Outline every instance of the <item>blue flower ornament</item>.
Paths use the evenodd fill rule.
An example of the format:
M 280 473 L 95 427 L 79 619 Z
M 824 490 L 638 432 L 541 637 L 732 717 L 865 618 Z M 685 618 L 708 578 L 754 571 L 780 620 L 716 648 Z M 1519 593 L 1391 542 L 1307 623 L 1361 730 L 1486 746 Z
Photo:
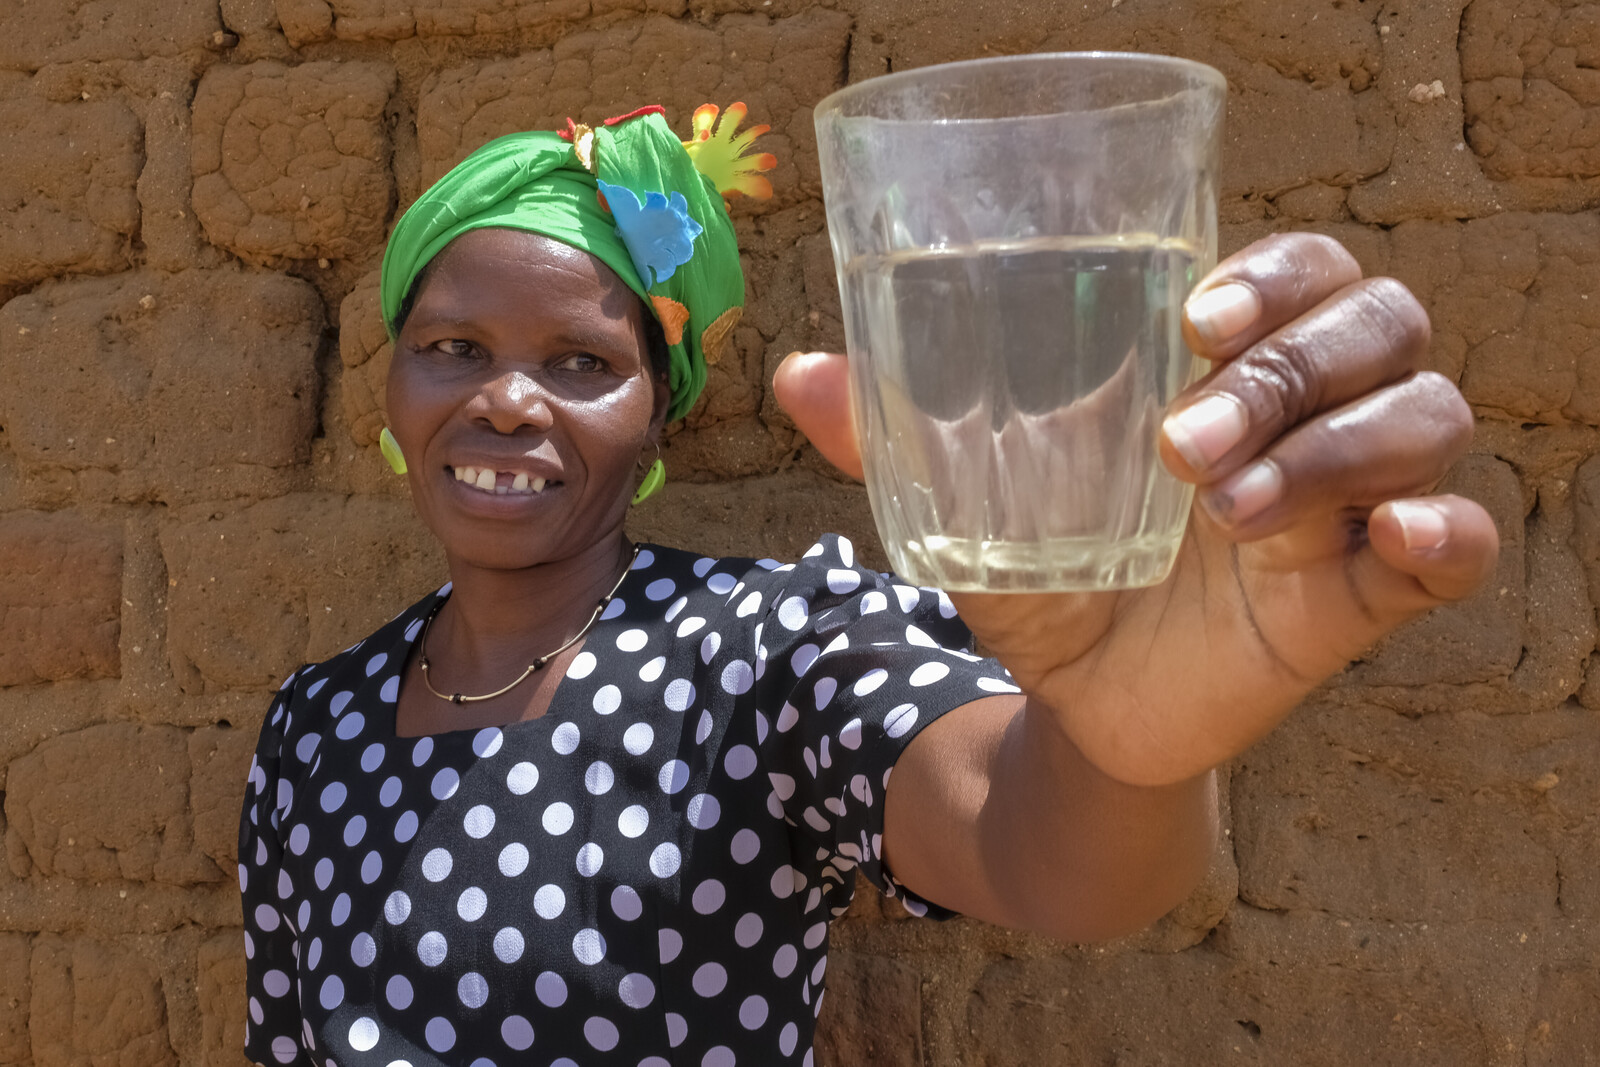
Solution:
M 616 228 L 645 287 L 649 288 L 672 277 L 677 267 L 689 263 L 694 251 L 694 241 L 703 231 L 703 227 L 689 215 L 687 201 L 681 192 L 647 192 L 643 204 L 632 190 L 600 180 L 598 185 L 617 224 Z

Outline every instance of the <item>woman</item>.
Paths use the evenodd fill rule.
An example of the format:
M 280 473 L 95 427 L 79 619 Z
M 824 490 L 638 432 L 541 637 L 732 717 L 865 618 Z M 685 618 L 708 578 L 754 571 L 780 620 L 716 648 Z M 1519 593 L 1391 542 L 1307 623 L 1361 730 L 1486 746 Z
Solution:
M 483 148 L 421 197 L 397 226 L 384 261 L 384 310 L 395 338 L 387 412 L 417 510 L 445 548 L 452 581 L 343 654 L 291 676 L 264 724 L 241 827 L 252 1056 L 260 1063 L 729 1065 L 807 1062 L 823 990 L 828 922 L 847 907 L 855 868 L 917 912 L 960 913 L 1078 941 L 1133 931 L 1175 905 L 1203 874 L 1217 832 L 1212 769 L 1266 733 L 1311 687 L 1400 622 L 1476 587 L 1498 548 L 1490 517 L 1471 501 L 1425 494 L 1467 444 L 1471 415 L 1448 380 L 1413 370 L 1429 332 L 1423 311 L 1397 282 L 1365 279 L 1338 244 L 1306 234 L 1269 239 L 1226 261 L 1199 286 L 1186 311 L 1190 344 L 1218 368 L 1179 399 L 1163 430 L 1166 463 L 1202 491 L 1173 576 L 1159 588 L 1100 595 L 947 596 L 856 567 L 848 541 L 827 537 L 796 563 L 712 559 L 626 539 L 625 512 L 664 423 L 688 410 L 743 300 L 735 246 L 718 191 L 759 186 L 737 140 L 700 112 L 687 150 L 651 108 L 594 129 L 506 137 Z M 859 475 L 840 356 L 791 356 L 774 386 L 798 425 L 840 468 Z M 969 626 L 996 659 L 968 655 Z

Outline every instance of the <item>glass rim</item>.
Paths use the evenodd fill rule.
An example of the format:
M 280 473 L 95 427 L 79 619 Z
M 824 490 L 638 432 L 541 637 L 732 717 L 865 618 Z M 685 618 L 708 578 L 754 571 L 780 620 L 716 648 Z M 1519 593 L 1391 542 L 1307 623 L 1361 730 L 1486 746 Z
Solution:
M 933 72 L 947 72 L 968 68 L 1035 65 L 1043 63 L 1058 63 L 1064 60 L 1087 61 L 1109 67 L 1119 64 L 1148 69 L 1168 68 L 1185 72 L 1197 80 L 1226 92 L 1227 80 L 1220 70 L 1200 61 L 1154 53 L 1107 51 L 1068 51 L 1058 52 L 1021 53 L 1016 55 L 983 57 L 935 64 L 874 76 L 836 90 L 815 104 L 814 113 L 818 118 L 832 112 L 847 120 L 872 116 L 844 113 L 842 105 L 848 100 L 869 91 L 915 81 Z

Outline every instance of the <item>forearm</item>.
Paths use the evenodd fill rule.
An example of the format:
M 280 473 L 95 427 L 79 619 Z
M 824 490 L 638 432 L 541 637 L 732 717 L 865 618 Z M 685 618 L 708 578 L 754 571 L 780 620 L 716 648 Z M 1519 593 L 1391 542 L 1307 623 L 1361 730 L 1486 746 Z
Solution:
M 988 794 L 977 814 L 977 836 L 1003 922 L 1074 941 L 1100 940 L 1139 930 L 1181 902 L 1206 873 L 1217 835 L 1215 776 L 1211 771 L 1172 786 L 1136 787 L 1109 777 L 1082 756 L 1044 707 L 1029 704 L 1012 717 L 992 752 Z
M 885 858 L 899 879 L 918 894 L 959 912 L 1002 925 L 1039 931 L 1067 941 L 1103 940 L 1138 930 L 1177 905 L 1204 876 L 1215 844 L 1217 821 L 1214 775 L 1208 772 L 1175 785 L 1136 787 L 1107 776 L 1086 759 L 1056 725 L 1051 713 L 1014 697 L 990 697 L 949 712 L 920 733 L 897 764 L 888 791 L 885 815 Z

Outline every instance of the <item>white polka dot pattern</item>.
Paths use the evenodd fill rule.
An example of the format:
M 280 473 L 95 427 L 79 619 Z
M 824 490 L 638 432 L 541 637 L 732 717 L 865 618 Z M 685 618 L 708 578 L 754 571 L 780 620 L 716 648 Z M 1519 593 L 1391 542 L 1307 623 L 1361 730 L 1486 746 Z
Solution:
M 883 787 L 897 755 L 919 729 L 953 706 L 1016 686 L 997 665 L 965 655 L 968 639 L 946 597 L 858 568 L 848 541 L 825 538 L 798 565 L 701 558 L 668 549 L 647 548 L 570 665 L 543 720 L 408 739 L 393 733 L 400 678 L 431 596 L 343 655 L 295 673 L 278 693 L 261 732 L 241 822 L 239 878 L 246 921 L 248 1054 L 263 1062 L 304 1062 L 306 1047 L 326 1062 L 422 1065 L 434 1056 L 479 1067 L 534 1061 L 560 1067 L 806 1064 L 826 967 L 828 922 L 848 906 L 855 868 L 890 893 L 903 893 L 881 864 Z M 908 897 L 912 912 L 939 911 Z

